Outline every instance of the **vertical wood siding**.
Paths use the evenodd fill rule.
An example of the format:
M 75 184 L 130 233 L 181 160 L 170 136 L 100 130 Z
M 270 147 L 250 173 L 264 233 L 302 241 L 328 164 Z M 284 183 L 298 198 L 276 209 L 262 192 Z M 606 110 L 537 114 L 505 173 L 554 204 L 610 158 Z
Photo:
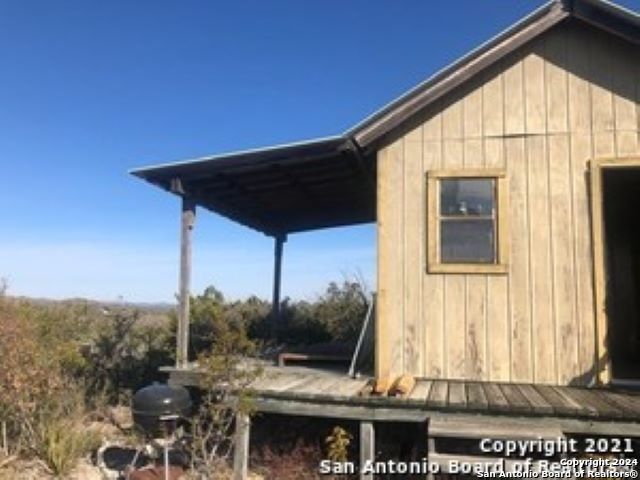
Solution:
M 588 180 L 588 162 L 590 158 L 639 155 L 640 49 L 602 32 L 574 23 L 556 27 L 433 106 L 420 123 L 378 152 L 378 374 L 406 372 L 427 377 L 533 382 L 553 384 L 588 384 L 594 376 L 595 331 Z M 509 239 L 511 251 L 508 274 L 428 274 L 426 270 L 426 172 L 433 169 L 506 167 L 509 183 Z

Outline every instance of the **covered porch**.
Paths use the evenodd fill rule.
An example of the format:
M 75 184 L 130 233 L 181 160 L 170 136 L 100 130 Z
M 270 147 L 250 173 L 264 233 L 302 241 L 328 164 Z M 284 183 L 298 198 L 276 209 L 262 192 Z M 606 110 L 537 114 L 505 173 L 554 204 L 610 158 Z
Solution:
M 376 168 L 375 155 L 364 155 L 353 141 L 344 137 L 332 137 L 322 139 L 261 149 L 244 151 L 193 160 L 158 165 L 132 170 L 133 174 L 181 198 L 178 330 L 176 350 L 176 369 L 189 369 L 189 321 L 192 269 L 193 231 L 196 224 L 196 211 L 199 206 L 273 238 L 274 248 L 272 311 L 269 317 L 269 328 L 272 334 L 283 327 L 280 323 L 282 268 L 285 246 L 290 235 L 295 233 L 376 222 Z M 323 355 L 329 359 L 337 356 L 333 350 Z M 301 359 L 300 355 L 293 355 L 281 361 Z

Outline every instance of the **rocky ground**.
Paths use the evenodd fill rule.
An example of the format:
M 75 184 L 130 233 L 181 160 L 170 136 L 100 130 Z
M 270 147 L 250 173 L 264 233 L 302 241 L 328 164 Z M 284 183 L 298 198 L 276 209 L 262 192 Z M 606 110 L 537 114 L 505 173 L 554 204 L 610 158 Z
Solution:
M 131 435 L 127 433 L 133 427 L 130 409 L 126 407 L 118 407 L 110 409 L 105 419 L 93 422 L 86 428 L 99 432 L 103 442 L 103 447 L 116 447 L 131 454 L 135 445 L 136 439 Z M 14 457 L 4 458 L 0 452 L 0 480 L 59 480 L 60 478 L 53 475 L 44 463 L 38 460 L 22 460 Z M 79 461 L 77 467 L 63 480 L 115 480 L 119 478 L 117 471 L 108 469 L 105 465 L 99 466 L 95 464 L 95 458 L 87 457 Z M 233 478 L 231 469 L 221 468 L 211 480 L 229 480 Z M 200 476 L 194 476 L 188 472 L 178 478 L 182 480 L 205 480 Z M 153 475 L 151 471 L 141 478 L 152 480 L 163 480 L 163 476 Z M 264 480 L 263 476 L 251 472 L 248 480 Z M 95 452 L 91 457 L 96 457 Z M 128 456 L 126 463 L 130 460 Z M 171 478 L 176 479 L 176 475 Z
M 14 461 L 0 470 L 0 480 L 51 480 L 56 478 L 48 470 L 43 464 L 37 461 Z M 101 471 L 87 459 L 83 459 L 72 473 L 67 478 L 67 480 L 105 480 L 105 477 Z

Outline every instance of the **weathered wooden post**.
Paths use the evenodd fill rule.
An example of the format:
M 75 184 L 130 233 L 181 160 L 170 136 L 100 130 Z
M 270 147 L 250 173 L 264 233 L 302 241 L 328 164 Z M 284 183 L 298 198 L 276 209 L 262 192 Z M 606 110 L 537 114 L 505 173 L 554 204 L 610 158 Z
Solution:
M 8 439 L 7 430 L 7 425 L 6 421 L 1 421 L 3 422 L 0 422 L 2 433 L 2 449 L 5 456 L 6 457 L 10 456 L 9 455 Z
M 176 360 L 176 367 L 181 368 L 187 367 L 188 362 L 190 299 L 190 291 L 192 260 L 192 231 L 195 223 L 196 205 L 193 199 L 183 194 L 182 200 L 181 221 L 180 269 L 179 284 L 179 299 Z
M 281 319 L 280 305 L 281 287 L 281 274 L 282 268 L 283 246 L 287 239 L 286 234 L 281 234 L 274 237 L 274 268 L 273 291 L 272 300 L 271 331 L 272 337 L 277 334 Z
M 373 480 L 374 476 L 373 473 L 365 473 L 364 468 L 367 463 L 371 464 L 375 458 L 375 431 L 373 422 L 369 421 L 360 421 L 360 474 L 359 476 L 360 480 Z
M 234 480 L 246 480 L 248 476 L 249 443 L 250 437 L 250 417 L 245 413 L 237 413 L 235 423 L 234 454 Z

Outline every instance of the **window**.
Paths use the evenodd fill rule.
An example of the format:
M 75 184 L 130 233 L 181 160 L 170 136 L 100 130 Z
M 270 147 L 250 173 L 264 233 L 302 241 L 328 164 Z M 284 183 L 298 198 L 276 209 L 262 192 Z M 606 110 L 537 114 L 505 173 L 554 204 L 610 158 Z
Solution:
M 503 170 L 476 169 L 470 170 L 428 172 L 428 271 L 435 273 L 507 273 L 506 192 L 506 178 Z

